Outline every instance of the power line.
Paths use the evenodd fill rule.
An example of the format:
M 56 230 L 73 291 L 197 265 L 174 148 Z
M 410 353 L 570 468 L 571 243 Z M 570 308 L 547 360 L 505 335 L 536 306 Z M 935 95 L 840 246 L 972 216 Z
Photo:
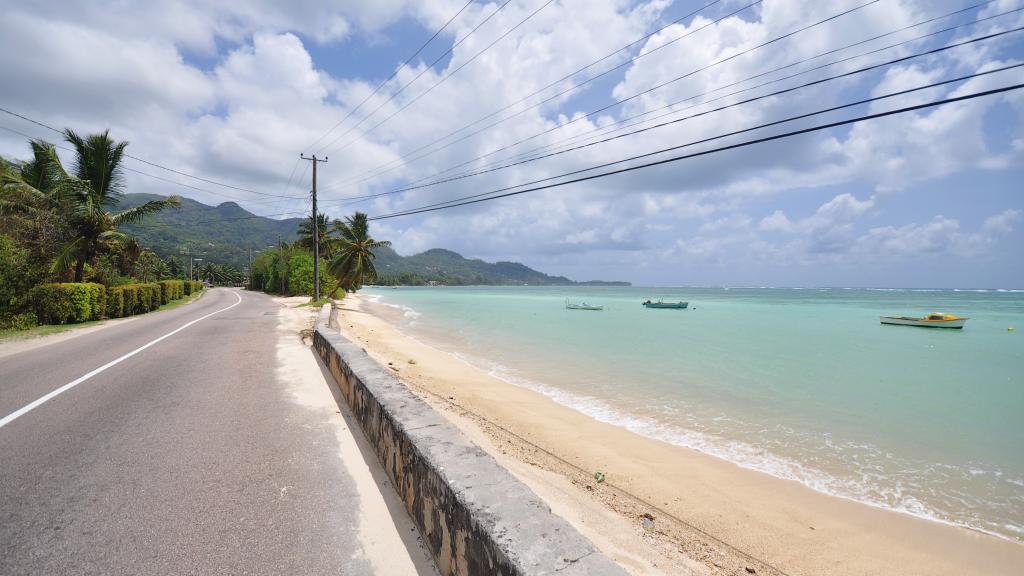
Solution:
M 489 168 L 510 160 L 527 158 L 534 154 L 542 153 L 546 149 L 553 149 L 573 141 L 580 141 L 600 137 L 601 133 L 608 134 L 684 111 L 738 94 L 783 81 L 815 71 L 914 42 L 963 27 L 976 25 L 982 22 L 1024 10 L 1024 8 L 1018 8 L 969 22 L 949 27 L 856 55 L 836 60 L 783 77 L 768 81 L 674 111 L 670 110 L 676 105 L 696 99 L 815 59 L 942 19 L 994 2 L 995 0 L 986 1 L 952 12 L 924 20 L 911 25 L 806 58 L 682 99 L 663 106 L 627 117 L 606 126 L 600 126 L 584 132 L 516 154 L 506 159 L 486 165 L 484 168 Z M 421 178 L 410 184 L 415 185 L 438 177 L 523 143 L 537 136 L 536 135 L 518 141 L 443 170 L 432 175 Z M 654 117 L 630 124 L 626 122 L 667 109 L 671 111 Z M 353 199 L 367 198 L 371 196 L 361 196 Z
M 409 86 L 415 82 L 442 59 L 453 52 L 456 48 L 469 38 L 480 28 L 506 7 L 513 0 L 507 0 L 499 6 L 490 14 L 480 22 L 465 36 L 454 43 L 452 47 L 445 51 L 429 64 L 425 67 L 411 80 L 402 86 L 395 92 L 388 96 L 389 97 L 365 116 L 358 122 L 326 145 L 320 148 L 317 152 L 322 152 L 324 149 L 329 147 L 361 125 L 380 109 L 400 94 Z
M 1024 87 L 1024 82 L 1013 85 L 891 110 L 810 127 L 693 153 L 660 160 L 569 180 L 485 197 L 481 194 L 455 199 L 443 203 L 371 217 L 370 220 L 378 220 L 429 212 L 489 201 L 606 177 L 627 172 L 639 170 L 701 156 L 717 153 L 833 128 L 904 113 L 1016 90 Z M 657 154 L 682 147 L 678 146 L 654 152 L 646 155 Z M 764 127 L 763 126 L 729 134 L 735 134 Z M 704 140 L 712 140 L 728 135 L 724 135 Z M 484 194 L 492 194 L 499 191 L 492 191 Z M 902 91 L 889 96 L 907 92 Z M 583 171 L 591 170 L 598 167 L 593 167 Z M 688 146 L 696 143 L 690 143 L 682 146 Z M 554 178 L 565 177 L 561 175 Z
M 722 0 L 715 0 L 664 26 L 568 74 L 511 104 L 499 109 L 457 129 L 396 159 L 356 176 L 357 179 L 369 174 L 368 178 L 377 177 L 373 174 L 396 163 L 400 164 L 375 175 L 389 172 L 402 165 L 403 160 L 466 129 L 518 105 L 554 86 L 615 55 L 714 5 L 718 4 Z M 667 42 L 635 56 L 595 76 L 576 84 L 517 113 L 513 117 L 544 104 L 624 67 L 703 30 L 758 4 L 764 0 L 756 0 L 700 27 L 689 31 Z
M 125 153 L 125 157 L 157 168 L 200 181 L 231 189 L 254 194 L 271 197 L 286 197 L 284 196 L 257 191 L 224 183 L 191 174 L 172 168 L 155 163 L 133 155 Z M 19 118 L 49 130 L 63 135 L 65 132 L 42 122 L 4 108 L 0 107 L 0 112 Z
M 719 107 L 614 136 L 609 136 L 602 139 L 529 158 L 511 162 L 505 164 L 419 185 L 409 186 L 399 189 L 355 198 L 360 200 L 373 198 L 426 188 L 504 169 L 551 157 L 656 129 L 742 105 L 858 74 L 918 58 L 935 54 L 943 51 L 1021 31 L 1024 27 L 1013 29 L 976 38 L 872 65 L 851 71 L 743 100 Z M 995 71 L 1000 71 L 1009 68 L 1000 68 Z
M 582 116 L 578 116 L 539 133 L 529 139 L 535 138 L 559 129 L 613 108 L 647 94 L 755 51 L 786 39 L 805 31 L 837 19 L 854 12 L 877 3 L 882 0 L 871 0 L 806 25 L 726 57 L 720 59 L 687 73 L 601 107 Z M 417 160 L 433 154 L 465 140 L 502 123 L 516 116 L 514 115 L 483 127 L 413 160 Z
M 543 4 L 514 26 L 498 37 L 482 50 L 478 52 L 451 72 L 440 78 L 437 82 L 405 104 L 400 108 L 364 132 L 361 136 L 365 136 L 372 132 L 414 104 L 453 76 L 461 70 L 472 63 L 480 56 L 532 18 L 538 13 L 555 1 L 553 0 L 548 0 Z M 343 150 L 357 141 L 358 137 L 335 149 L 335 153 Z
M 393 72 L 389 77 L 382 82 L 356 106 L 350 110 L 344 117 L 319 137 L 305 149 L 311 149 L 324 138 L 340 126 L 376 94 L 400 72 L 404 69 L 431 43 L 467 8 L 475 1 L 470 0 L 452 16 L 427 40 Z

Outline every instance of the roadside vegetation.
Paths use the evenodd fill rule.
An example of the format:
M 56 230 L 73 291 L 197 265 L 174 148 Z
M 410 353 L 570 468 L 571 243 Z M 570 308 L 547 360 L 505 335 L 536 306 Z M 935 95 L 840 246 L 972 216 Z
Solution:
M 322 296 L 330 298 L 359 290 L 364 284 L 376 282 L 379 278 L 374 263 L 374 251 L 391 245 L 389 241 L 377 241 L 369 235 L 368 219 L 366 213 L 356 212 L 353 216 L 329 222 L 325 214 L 317 214 L 320 248 L 320 283 Z M 291 244 L 283 243 L 275 249 L 269 248 L 253 259 L 250 288 L 276 294 L 293 296 L 313 294 L 313 256 L 314 236 L 313 215 L 299 224 L 298 240 Z
M 128 142 L 113 140 L 107 132 L 83 136 L 66 129 L 65 140 L 73 152 L 73 165 L 66 169 L 54 144 L 41 140 L 30 141 L 30 160 L 16 163 L 0 159 L 0 333 L 29 329 L 40 324 L 60 325 L 128 316 L 148 312 L 202 290 L 204 282 L 241 283 L 242 274 L 207 262 L 193 274 L 198 280 L 187 280 L 188 269 L 177 256 L 164 259 L 140 246 L 136 239 L 121 228 L 144 221 L 150 215 L 180 206 L 180 199 L 175 196 L 150 201 L 121 211 L 118 205 L 125 188 L 122 163 Z

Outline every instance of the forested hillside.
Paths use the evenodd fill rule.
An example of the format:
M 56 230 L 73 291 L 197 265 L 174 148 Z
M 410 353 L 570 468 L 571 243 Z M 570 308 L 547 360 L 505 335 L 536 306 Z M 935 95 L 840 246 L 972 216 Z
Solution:
M 181 209 L 164 211 L 149 217 L 143 224 L 123 226 L 125 230 L 138 238 L 139 244 L 165 258 L 174 255 L 183 255 L 186 248 L 194 255 L 219 264 L 230 264 L 241 269 L 247 265 L 249 247 L 255 252 L 277 245 L 278 239 L 289 244 L 297 238 L 299 218 L 278 220 L 256 216 L 230 201 L 213 207 L 182 197 Z M 414 285 L 432 282 L 451 285 L 570 285 L 578 283 L 562 276 L 550 276 L 519 263 L 511 262 L 490 263 L 477 259 L 468 259 L 453 251 L 436 248 L 410 256 L 401 256 L 389 247 L 377 251 L 376 264 L 382 283 Z M 162 197 L 149 194 L 126 194 L 122 199 L 118 209 L 125 209 Z M 589 284 L 627 284 L 595 281 Z

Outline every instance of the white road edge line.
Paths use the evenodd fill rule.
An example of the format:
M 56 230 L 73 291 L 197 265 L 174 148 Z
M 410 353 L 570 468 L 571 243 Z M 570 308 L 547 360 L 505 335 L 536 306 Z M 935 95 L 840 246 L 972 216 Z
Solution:
M 0 420 L 0 429 L 16 419 L 36 408 L 55 397 L 67 391 L 81 383 L 154 345 L 175 334 L 195 324 L 212 316 L 230 309 L 241 303 L 242 299 L 239 292 L 233 293 L 239 300 L 235 303 L 191 321 L 168 333 L 151 341 L 136 349 L 123 355 L 116 359 L 107 363 L 45 395 Z

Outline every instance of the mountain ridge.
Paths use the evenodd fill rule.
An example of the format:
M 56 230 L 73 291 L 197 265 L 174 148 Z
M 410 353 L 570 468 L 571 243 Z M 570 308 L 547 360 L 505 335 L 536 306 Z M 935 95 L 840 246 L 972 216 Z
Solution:
M 255 215 L 230 200 L 213 207 L 182 196 L 182 206 L 179 210 L 169 209 L 148 217 L 142 223 L 123 226 L 124 231 L 136 236 L 141 246 L 155 252 L 164 259 L 170 256 L 185 257 L 185 249 L 194 256 L 220 264 L 229 263 L 241 269 L 248 265 L 248 252 L 251 247 L 254 252 L 276 246 L 278 241 L 293 242 L 297 237 L 298 226 L 302 218 L 276 220 Z M 441 247 L 404 257 L 389 247 L 376 251 L 375 263 L 383 284 L 508 285 L 628 285 L 630 283 L 597 281 L 577 282 L 563 276 L 551 276 L 520 263 L 507 261 L 487 262 L 481 259 L 469 259 L 456 252 Z M 136 193 L 123 195 L 115 210 L 124 210 L 164 196 Z

